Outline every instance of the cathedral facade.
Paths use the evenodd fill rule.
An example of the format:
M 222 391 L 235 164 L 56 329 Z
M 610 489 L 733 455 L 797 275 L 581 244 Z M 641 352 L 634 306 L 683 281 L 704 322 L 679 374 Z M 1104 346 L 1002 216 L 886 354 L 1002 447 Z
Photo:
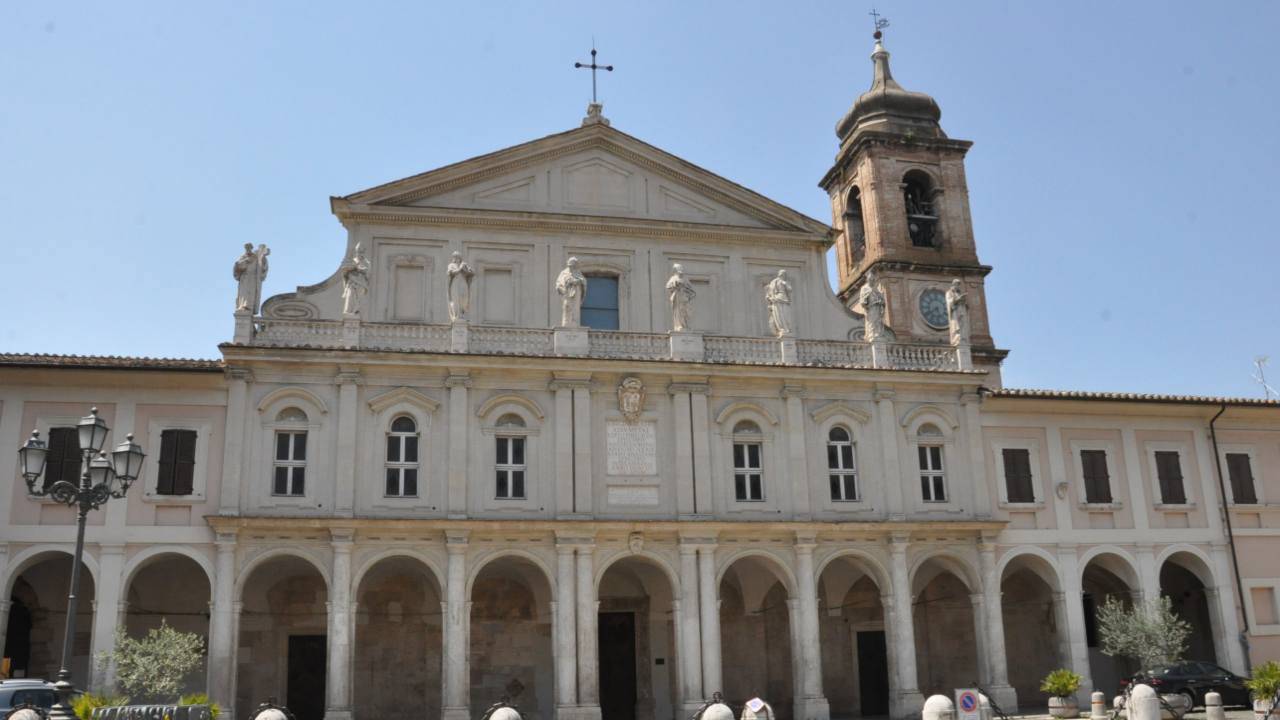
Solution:
M 831 197 L 833 224 L 816 221 L 612 127 L 595 104 L 579 128 L 331 200 L 348 242 L 332 276 L 262 301 L 269 249 L 248 245 L 233 269 L 238 283 L 232 338 L 214 361 L 0 355 L 0 452 L 11 457 L 34 427 L 51 445 L 51 474 L 79 472 L 73 425 L 92 404 L 120 437 L 131 429 L 150 456 L 134 489 L 90 517 L 75 670 L 81 686 L 110 688 L 113 668 L 90 659 L 111 647 L 117 625 L 136 635 L 163 622 L 207 638 L 207 663 L 189 687 L 206 689 L 232 719 L 275 697 L 304 719 L 473 718 L 506 696 L 532 720 L 669 720 L 688 716 L 717 692 L 733 703 L 761 696 L 786 720 L 917 714 L 924 696 L 979 685 L 1006 709 L 1043 707 L 1040 678 L 1064 666 L 1110 696 L 1133 667 L 1101 653 L 1096 617 L 1102 603 L 1166 596 L 1194 628 L 1189 657 L 1236 671 L 1280 653 L 1280 511 L 1280 405 L 1259 401 L 1004 389 L 988 317 L 963 168 L 969 142 L 946 137 L 935 100 L 899 86 L 877 41 L 872 86 L 837 124 L 838 154 L 820 185 Z M 70 508 L 29 496 L 20 474 L 0 474 L 0 640 L 12 674 L 50 678 L 56 670 L 74 521 Z M 840 287 L 830 290 L 825 259 L 834 247 Z

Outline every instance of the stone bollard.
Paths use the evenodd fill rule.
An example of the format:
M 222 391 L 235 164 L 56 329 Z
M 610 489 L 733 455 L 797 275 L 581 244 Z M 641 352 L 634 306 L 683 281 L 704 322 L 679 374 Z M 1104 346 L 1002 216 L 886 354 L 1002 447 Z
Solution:
M 741 713 L 740 720 L 778 720 L 772 708 L 768 703 L 757 697 L 754 697 L 746 702 Z
M 1221 695 L 1212 691 L 1205 694 L 1205 708 L 1206 720 L 1225 720 L 1225 711 L 1222 704 Z
M 1148 685 L 1139 683 L 1134 686 L 1131 691 L 1127 708 L 1127 716 L 1129 720 L 1161 720 L 1162 709 L 1159 698 L 1153 688 Z
M 991 720 L 995 717 L 990 703 L 990 700 L 984 693 L 979 693 L 979 714 L 980 720 Z
M 1113 698 L 1112 705 L 1113 710 L 1119 711 L 1119 716 L 1127 718 L 1128 714 L 1127 708 L 1125 706 L 1125 695 L 1118 695 Z
M 928 698 L 923 705 L 921 716 L 921 720 L 955 720 L 955 709 L 954 702 L 948 697 L 944 695 L 933 695 Z
M 1094 691 L 1091 696 L 1091 703 L 1090 720 L 1104 720 L 1108 717 L 1105 694 L 1099 691 Z

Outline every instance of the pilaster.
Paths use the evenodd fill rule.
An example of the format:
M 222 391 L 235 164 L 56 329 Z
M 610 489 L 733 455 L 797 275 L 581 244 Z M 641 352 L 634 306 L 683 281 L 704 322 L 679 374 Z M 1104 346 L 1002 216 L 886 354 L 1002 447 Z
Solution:
M 711 426 L 708 402 L 710 387 L 705 382 L 689 386 L 692 420 L 694 491 L 694 513 L 700 515 L 711 516 L 714 512 L 711 471 L 711 450 L 714 432 Z
M 1061 599 L 1062 607 L 1060 613 L 1066 620 L 1064 627 L 1067 639 L 1068 657 L 1062 659 L 1071 669 L 1082 677 L 1081 688 L 1077 694 L 1077 700 L 1088 699 L 1094 687 L 1091 672 L 1084 615 L 1081 573 L 1076 545 L 1060 545 L 1057 550 L 1059 571 L 1059 581 L 1063 591 Z
M 448 519 L 465 519 L 467 515 L 467 460 L 469 451 L 468 436 L 468 428 L 470 424 L 468 390 L 471 384 L 470 377 L 466 374 L 451 374 L 446 379 L 445 384 L 449 391 L 448 413 L 449 421 L 448 434 L 449 438 L 446 504 Z
M 593 511 L 594 486 L 593 479 L 592 446 L 591 392 L 589 382 L 584 381 L 573 387 L 574 486 L 575 512 L 579 514 L 590 515 Z
M 996 563 L 994 539 L 983 536 L 978 543 L 980 567 L 983 585 L 982 592 L 982 604 L 985 615 L 985 652 L 987 659 L 989 690 L 1000 707 L 1017 708 L 1016 692 L 1009 682 L 1002 602 L 1002 582 Z
M 120 618 L 118 611 L 124 596 L 123 582 L 124 544 L 100 544 L 98 555 L 99 570 L 94 589 L 94 609 L 91 640 L 90 657 L 95 659 L 100 652 L 113 652 L 115 643 L 115 629 Z M 90 674 L 92 678 L 90 687 L 108 690 L 114 688 L 115 670 L 113 661 L 104 666 L 91 662 Z
M 682 680 L 683 717 L 688 717 L 701 706 L 707 696 L 703 688 L 700 615 L 699 608 L 699 581 L 697 553 L 697 546 L 682 538 L 679 543 L 681 596 L 681 613 L 677 619 L 683 629 L 679 651 L 679 659 L 683 667 Z
M 557 538 L 557 583 L 554 616 L 556 624 L 555 633 L 556 702 L 558 715 L 564 714 L 563 708 L 571 708 L 577 705 L 577 651 L 575 571 L 574 546 Z
M 575 716 L 581 720 L 591 720 L 600 718 L 598 670 L 598 607 L 594 577 L 594 559 L 595 545 L 591 543 L 581 543 L 576 546 L 576 585 L 577 611 L 576 628 L 577 632 L 578 710 Z
M 697 546 L 699 599 L 702 642 L 703 686 L 704 692 L 708 697 L 723 690 L 721 658 L 721 641 L 719 601 L 715 562 L 715 552 L 716 546 L 714 542 L 705 542 Z
M 248 460 L 245 450 L 246 427 L 248 419 L 248 388 L 253 376 L 247 369 L 229 368 L 226 373 L 228 403 L 227 408 L 221 483 L 219 493 L 219 515 L 239 515 L 243 500 L 247 500 L 248 490 L 242 483 L 243 466 Z M 231 709 L 228 704 L 224 708 Z
M 555 493 L 555 511 L 558 517 L 571 517 L 574 511 L 574 482 L 573 469 L 574 461 L 573 448 L 574 444 L 573 431 L 573 406 L 572 387 L 558 381 L 553 381 L 550 387 L 554 393 L 555 411 L 553 436 L 554 441 Z
M 782 392 L 785 401 L 787 420 L 786 427 L 788 442 L 789 475 L 787 486 L 790 490 L 794 517 L 798 520 L 810 520 L 813 514 L 808 468 L 807 464 L 808 456 L 805 445 L 806 426 L 802 399 L 804 392 L 803 387 L 796 385 L 785 385 Z
M 668 389 L 671 396 L 674 433 L 676 497 L 677 513 L 679 517 L 684 518 L 694 514 L 694 486 L 692 414 L 689 388 L 682 384 L 672 383 Z
M 356 443 L 359 431 L 358 422 L 360 411 L 357 403 L 358 389 L 362 381 L 359 371 L 353 368 L 341 368 L 334 381 L 339 387 L 335 466 L 335 514 L 342 517 L 350 517 L 354 516 L 356 478 Z
M 891 389 L 876 388 L 874 396 L 884 470 L 885 486 L 885 496 L 889 520 L 905 520 L 904 478 L 901 466 L 898 438 L 898 429 L 895 412 L 894 393 Z

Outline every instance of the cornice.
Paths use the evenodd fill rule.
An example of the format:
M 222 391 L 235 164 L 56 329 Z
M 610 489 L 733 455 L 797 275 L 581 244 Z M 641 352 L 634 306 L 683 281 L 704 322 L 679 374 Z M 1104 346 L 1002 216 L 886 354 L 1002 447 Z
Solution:
M 335 211 L 341 221 L 368 224 L 479 228 L 536 233 L 563 232 L 690 241 L 736 242 L 754 244 L 767 243 L 807 249 L 816 244 L 826 246 L 833 242 L 828 235 L 803 231 L 677 222 L 662 220 L 517 211 L 485 210 L 459 208 L 364 205 L 350 205 Z

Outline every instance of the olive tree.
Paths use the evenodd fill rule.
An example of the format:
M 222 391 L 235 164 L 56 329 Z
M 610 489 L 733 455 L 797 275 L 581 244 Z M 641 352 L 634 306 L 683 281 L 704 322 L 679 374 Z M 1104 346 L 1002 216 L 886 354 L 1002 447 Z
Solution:
M 114 664 L 116 680 L 119 686 L 133 701 L 170 702 L 176 701 L 187 676 L 201 664 L 204 651 L 204 639 L 197 634 L 178 631 L 162 621 L 160 627 L 149 630 L 145 637 L 137 638 L 129 637 L 123 627 L 117 627 L 114 652 L 99 654 L 98 662 L 101 667 Z
M 1159 665 L 1174 663 L 1182 659 L 1187 649 L 1187 642 L 1192 630 L 1189 623 L 1174 613 L 1170 599 L 1164 596 L 1147 600 L 1132 607 L 1113 596 L 1108 598 L 1097 614 L 1098 628 L 1102 644 L 1102 652 L 1110 656 L 1124 656 L 1136 659 L 1144 670 Z

